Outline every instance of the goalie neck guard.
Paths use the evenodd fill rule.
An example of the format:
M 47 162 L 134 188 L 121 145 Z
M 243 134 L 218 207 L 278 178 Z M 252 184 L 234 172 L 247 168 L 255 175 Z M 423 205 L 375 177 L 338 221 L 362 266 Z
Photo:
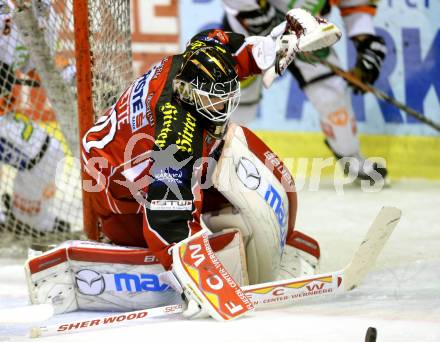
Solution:
M 173 81 L 173 89 L 175 93 L 182 102 L 196 110 L 203 120 L 206 128 L 210 134 L 216 138 L 220 138 L 224 135 L 228 121 L 232 113 L 238 106 L 240 95 L 240 85 L 234 63 L 232 57 L 227 50 L 219 45 L 202 47 L 194 51 L 189 51 L 184 54 L 184 60 L 181 70 Z

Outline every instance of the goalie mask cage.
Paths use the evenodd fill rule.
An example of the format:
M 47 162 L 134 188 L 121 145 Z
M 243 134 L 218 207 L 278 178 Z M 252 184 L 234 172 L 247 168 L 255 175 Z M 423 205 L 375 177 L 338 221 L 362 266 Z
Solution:
M 116 100 L 122 91 L 132 80 L 132 62 L 129 0 L 20 0 L 22 1 L 3 1 L 0 10 L 2 36 L 0 58 L 0 242 L 3 252 L 18 245 L 41 244 L 45 245 L 82 237 L 84 224 L 89 237 L 96 238 L 94 214 L 89 211 L 87 194 L 83 194 L 81 185 L 80 148 L 80 138 L 91 127 L 97 116 Z

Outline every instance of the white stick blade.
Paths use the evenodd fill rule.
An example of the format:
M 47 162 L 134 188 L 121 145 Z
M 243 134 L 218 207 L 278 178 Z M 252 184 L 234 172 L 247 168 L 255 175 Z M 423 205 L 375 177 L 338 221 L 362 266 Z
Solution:
M 358 250 L 355 254 L 350 264 L 344 270 L 345 275 L 343 285 L 346 290 L 351 290 L 359 285 L 366 275 L 371 269 L 375 263 L 377 258 L 401 217 L 401 210 L 394 207 L 383 207 L 372 224 L 366 236 L 362 242 Z

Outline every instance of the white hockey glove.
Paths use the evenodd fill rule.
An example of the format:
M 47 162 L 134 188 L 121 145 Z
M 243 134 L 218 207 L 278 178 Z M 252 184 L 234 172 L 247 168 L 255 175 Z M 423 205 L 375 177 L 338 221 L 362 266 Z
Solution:
M 295 57 L 297 52 L 308 52 L 318 50 L 332 45 L 338 41 L 341 36 L 341 32 L 337 26 L 323 19 L 313 16 L 308 12 L 298 7 L 287 12 L 286 17 L 286 21 L 279 25 L 273 29 L 270 36 L 276 40 L 276 55 L 274 65 L 263 73 L 263 83 L 266 88 L 269 88 L 277 76 L 281 76 Z

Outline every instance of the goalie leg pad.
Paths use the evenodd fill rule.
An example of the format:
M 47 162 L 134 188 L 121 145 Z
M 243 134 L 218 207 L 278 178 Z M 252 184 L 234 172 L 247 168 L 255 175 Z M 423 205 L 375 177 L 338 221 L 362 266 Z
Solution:
M 294 192 L 286 193 L 286 183 L 294 182 L 285 167 L 263 143 L 255 142 L 258 138 L 241 127 L 231 124 L 225 139 L 225 144 L 212 178 L 214 186 L 231 203 L 235 210 L 231 209 L 218 212 L 218 216 L 212 215 L 206 218 L 208 227 L 212 229 L 211 224 L 215 223 L 215 227 L 226 227 L 230 224 L 239 229 L 242 234 L 245 246 L 250 285 L 274 280 L 278 275 L 281 257 L 289 227 L 293 227 L 296 213 L 296 197 Z M 268 161 L 271 156 L 271 161 L 279 163 L 275 169 L 268 167 L 276 165 Z
M 32 304 L 53 304 L 56 313 L 68 312 L 77 310 L 120 311 L 128 311 L 164 305 L 181 303 L 180 295 L 173 290 L 167 285 L 160 282 L 159 275 L 165 271 L 163 267 L 149 250 L 144 248 L 136 248 L 120 247 L 101 243 L 81 241 L 69 241 L 55 248 L 27 261 L 25 265 L 28 288 Z
M 95 310 L 128 311 L 164 305 L 181 303 L 181 295 L 162 281 L 161 276 L 165 270 L 155 257 L 148 249 L 121 247 L 102 243 L 82 241 L 69 241 L 42 254 L 30 258 L 25 265 L 29 293 L 32 304 L 53 304 L 56 314 L 78 310 Z M 220 260 L 225 266 L 233 278 L 241 285 L 248 285 L 243 243 L 237 230 L 228 229 L 223 232 L 210 236 L 209 242 Z

